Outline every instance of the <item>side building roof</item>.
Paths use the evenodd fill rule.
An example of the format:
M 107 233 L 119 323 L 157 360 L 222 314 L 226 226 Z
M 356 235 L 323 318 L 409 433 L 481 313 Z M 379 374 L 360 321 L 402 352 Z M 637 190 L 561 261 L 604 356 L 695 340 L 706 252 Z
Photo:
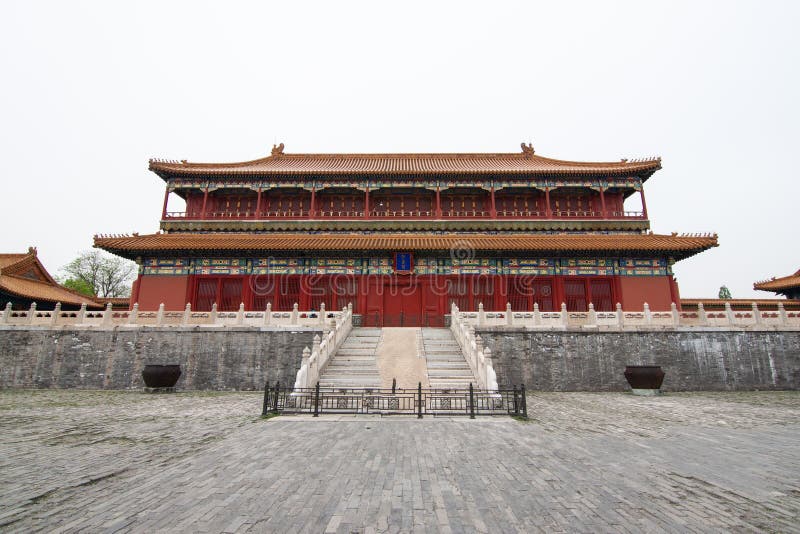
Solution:
M 753 287 L 755 290 L 759 290 L 775 292 L 781 292 L 792 289 L 800 288 L 800 270 L 794 273 L 794 274 L 778 278 L 773 277 L 772 279 L 754 283 Z
M 0 292 L 12 295 L 39 303 L 45 302 L 54 304 L 59 303 L 78 306 L 85 304 L 91 308 L 99 308 L 103 306 L 91 298 L 78 293 L 58 284 L 38 259 L 36 248 L 30 247 L 28 253 L 16 254 L 0 254 Z
M 716 235 L 600 234 L 352 234 L 307 234 L 285 233 L 277 234 L 183 233 L 125 236 L 94 236 L 94 246 L 130 259 L 150 253 L 163 253 L 207 255 L 213 253 L 284 251 L 371 251 L 463 251 L 466 255 L 473 251 L 500 251 L 562 254 L 566 252 L 589 253 L 651 254 L 656 253 L 666 254 L 681 260 L 718 245 Z

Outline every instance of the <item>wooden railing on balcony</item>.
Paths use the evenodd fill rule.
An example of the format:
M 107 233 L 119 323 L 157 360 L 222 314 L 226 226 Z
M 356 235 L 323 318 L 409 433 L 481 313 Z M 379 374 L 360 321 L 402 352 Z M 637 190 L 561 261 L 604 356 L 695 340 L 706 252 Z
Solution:
M 481 218 L 490 217 L 490 211 L 473 210 L 455 210 L 451 211 L 442 211 L 442 218 Z
M 379 218 L 394 218 L 398 217 L 407 218 L 416 218 L 425 219 L 434 217 L 434 212 L 430 211 L 414 210 L 374 210 L 370 213 L 370 217 Z
M 263 211 L 259 214 L 255 212 L 239 211 L 207 212 L 204 217 L 200 213 L 171 211 L 165 214 L 165 219 L 200 220 L 216 220 L 221 219 L 240 220 L 299 219 L 358 219 L 365 218 L 364 211 L 317 211 L 312 218 L 308 210 L 298 210 L 294 211 Z M 553 211 L 549 218 L 546 212 L 538 211 L 514 210 L 498 210 L 495 218 L 502 219 L 646 219 L 643 211 L 610 211 L 604 214 L 599 211 Z M 437 218 L 435 211 L 423 210 L 383 210 L 370 212 L 369 217 L 379 219 L 384 218 L 433 219 Z M 487 218 L 491 217 L 491 212 L 483 210 L 455 210 L 441 212 L 441 218 L 460 218 L 471 219 Z

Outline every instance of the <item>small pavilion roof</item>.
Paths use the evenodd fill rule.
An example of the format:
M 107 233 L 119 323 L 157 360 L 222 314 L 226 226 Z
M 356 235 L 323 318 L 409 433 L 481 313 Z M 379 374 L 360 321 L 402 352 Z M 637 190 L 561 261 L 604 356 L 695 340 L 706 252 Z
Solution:
M 547 253 L 563 253 L 567 251 L 637 253 L 668 253 L 679 259 L 686 258 L 718 244 L 716 235 L 596 234 L 431 234 L 419 233 L 397 234 L 353 234 L 339 233 L 317 234 L 281 233 L 267 234 L 227 233 L 178 233 L 160 234 L 125 236 L 94 236 L 94 246 L 128 258 L 134 258 L 144 253 L 165 252 L 207 254 L 213 252 L 246 251 L 413 251 L 463 251 L 468 254 L 472 251 L 503 251 Z
M 661 158 L 652 158 L 629 161 L 625 159 L 615 162 L 578 162 L 548 158 L 534 154 L 533 147 L 524 145 L 520 153 L 400 153 L 378 154 L 356 153 L 326 154 L 284 154 L 282 145 L 273 148 L 271 156 L 255 160 L 235 163 L 200 163 L 155 159 L 150 160 L 149 169 L 164 178 L 171 176 L 236 176 L 259 175 L 340 175 L 348 174 L 371 175 L 411 174 L 422 175 L 515 174 L 529 174 L 575 176 L 600 175 L 637 175 L 647 178 L 661 167 Z
M 794 273 L 794 274 L 778 278 L 773 277 L 772 279 L 754 283 L 754 289 L 759 290 L 777 292 L 800 287 L 800 270 Z
M 78 305 L 85 304 L 93 309 L 101 306 L 92 299 L 64 287 L 57 283 L 54 278 L 50 275 L 38 259 L 36 248 L 30 247 L 28 254 L 0 254 L 0 291 L 38 302 L 45 302 Z

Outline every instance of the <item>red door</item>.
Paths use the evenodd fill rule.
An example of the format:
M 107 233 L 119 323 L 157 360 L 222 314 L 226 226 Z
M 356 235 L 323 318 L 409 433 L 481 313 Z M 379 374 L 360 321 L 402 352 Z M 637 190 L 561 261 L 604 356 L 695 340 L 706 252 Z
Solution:
M 399 278 L 389 280 L 384 288 L 383 311 L 382 324 L 387 327 L 404 327 L 421 326 L 423 321 L 423 312 L 421 304 L 421 292 L 417 280 Z

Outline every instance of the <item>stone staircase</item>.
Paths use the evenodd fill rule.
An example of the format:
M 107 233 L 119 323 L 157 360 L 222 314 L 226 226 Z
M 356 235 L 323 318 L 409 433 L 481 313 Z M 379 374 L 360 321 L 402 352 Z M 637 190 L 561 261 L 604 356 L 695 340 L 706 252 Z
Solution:
M 320 386 L 324 388 L 359 389 L 379 389 L 381 385 L 381 379 L 376 361 L 376 349 L 381 338 L 381 330 L 374 328 L 353 328 L 350 333 L 326 367 L 320 378 Z
M 421 328 L 423 347 L 427 363 L 427 369 L 430 387 L 434 389 L 468 389 L 470 382 L 477 388 L 478 384 L 455 338 L 449 329 L 439 328 Z

